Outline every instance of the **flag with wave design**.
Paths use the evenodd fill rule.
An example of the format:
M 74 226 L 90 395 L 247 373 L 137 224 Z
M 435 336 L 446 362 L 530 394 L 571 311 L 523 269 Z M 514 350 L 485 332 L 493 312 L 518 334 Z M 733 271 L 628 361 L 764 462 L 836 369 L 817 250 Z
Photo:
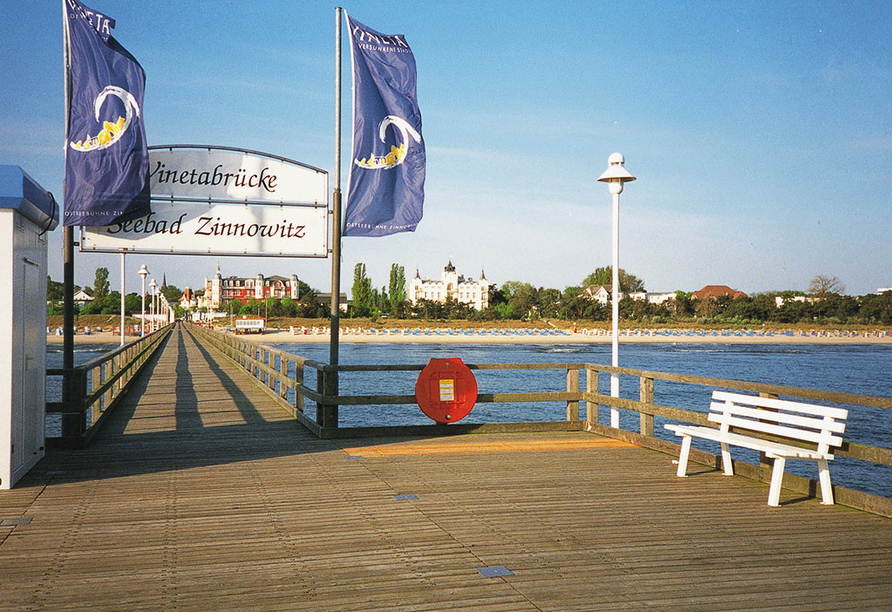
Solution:
M 66 18 L 66 40 L 68 84 L 68 110 L 66 138 L 65 208 L 63 226 L 101 226 L 110 225 L 149 214 L 148 152 L 142 112 L 145 83 L 145 73 L 136 59 L 111 36 L 114 20 L 85 6 L 77 0 L 63 0 Z
M 380 236 L 415 230 L 422 217 L 426 163 L 425 147 L 421 132 L 421 118 L 416 95 L 416 68 L 414 56 L 403 35 L 384 35 L 348 17 L 347 23 L 350 34 L 353 66 L 353 115 L 354 123 L 351 167 L 343 236 Z

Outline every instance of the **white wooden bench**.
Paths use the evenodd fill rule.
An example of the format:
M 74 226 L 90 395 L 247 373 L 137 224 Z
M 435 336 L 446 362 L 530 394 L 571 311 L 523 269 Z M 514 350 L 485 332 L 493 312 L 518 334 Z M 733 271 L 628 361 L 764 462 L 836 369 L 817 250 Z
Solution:
M 828 462 L 833 459 L 830 448 L 840 446 L 843 441 L 839 434 L 844 433 L 848 411 L 844 409 L 719 391 L 714 391 L 708 419 L 718 424 L 719 428 L 668 423 L 664 427 L 683 438 L 677 472 L 678 477 L 685 477 L 692 438 L 697 437 L 720 442 L 724 475 L 734 475 L 729 447 L 733 445 L 763 452 L 774 461 L 769 493 L 768 506 L 778 506 L 786 459 L 804 459 L 817 461 L 823 504 L 834 504 Z M 768 434 L 792 441 L 812 443 L 817 448 L 810 448 L 758 438 L 745 432 Z

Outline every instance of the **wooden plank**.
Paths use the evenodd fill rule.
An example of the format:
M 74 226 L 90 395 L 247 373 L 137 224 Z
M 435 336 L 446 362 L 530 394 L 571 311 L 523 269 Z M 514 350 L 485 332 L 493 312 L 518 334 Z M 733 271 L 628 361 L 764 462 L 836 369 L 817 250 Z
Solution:
M 404 443 L 380 446 L 345 446 L 344 450 L 349 456 L 372 457 L 384 457 L 433 454 L 495 453 L 514 452 L 555 451 L 574 451 L 601 448 L 636 448 L 633 444 L 615 439 L 591 436 L 580 439 L 556 439 L 546 440 L 538 439 L 530 440 L 521 438 L 508 440 L 493 440 L 482 442 L 464 440 L 460 441 L 454 440 L 446 443 L 426 442 L 413 444 Z

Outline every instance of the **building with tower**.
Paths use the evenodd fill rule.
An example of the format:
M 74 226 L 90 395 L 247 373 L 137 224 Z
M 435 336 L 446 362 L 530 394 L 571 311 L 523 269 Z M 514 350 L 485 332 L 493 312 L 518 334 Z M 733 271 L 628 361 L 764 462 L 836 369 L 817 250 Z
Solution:
M 450 298 L 461 303 L 465 303 L 478 310 L 482 310 L 488 307 L 489 303 L 490 285 L 483 270 L 479 279 L 475 280 L 459 274 L 450 259 L 441 276 L 440 280 L 423 280 L 417 269 L 415 276 L 410 282 L 408 288 L 408 300 L 414 305 L 421 299 L 443 302 Z
M 218 309 L 228 302 L 234 299 L 239 299 L 244 302 L 252 298 L 259 300 L 264 300 L 270 297 L 279 299 L 289 297 L 295 301 L 299 301 L 299 286 L 298 277 L 293 274 L 288 278 L 277 275 L 266 277 L 260 273 L 252 277 L 239 277 L 235 276 L 223 277 L 218 263 L 216 273 L 211 279 L 205 278 L 205 293 L 198 306 L 214 310 Z

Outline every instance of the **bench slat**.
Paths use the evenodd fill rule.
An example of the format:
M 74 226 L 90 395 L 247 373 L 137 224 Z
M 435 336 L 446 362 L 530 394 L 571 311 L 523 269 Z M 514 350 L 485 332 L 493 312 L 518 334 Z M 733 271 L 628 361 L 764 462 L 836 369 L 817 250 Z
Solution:
M 666 424 L 665 428 L 679 435 L 690 435 L 715 441 L 727 443 L 764 452 L 770 455 L 780 455 L 791 458 L 812 459 L 824 458 L 829 460 L 834 458 L 831 453 L 820 453 L 815 450 L 793 446 L 734 433 L 724 433 L 714 428 L 701 426 L 691 426 L 671 424 Z
M 808 428 L 815 430 L 841 433 L 845 432 L 845 423 L 827 418 L 818 418 L 811 416 L 803 416 L 786 412 L 777 412 L 719 402 L 713 402 L 709 408 L 713 411 L 757 419 Z
M 720 391 L 713 391 L 713 400 L 726 400 L 735 403 L 779 409 L 792 410 L 821 417 L 828 416 L 835 419 L 846 419 L 848 415 L 848 410 L 832 406 L 823 406 L 792 401 Z
M 760 422 L 728 415 L 717 415 L 711 412 L 708 417 L 710 421 L 716 422 L 739 428 L 810 442 L 817 444 L 826 444 L 834 446 L 842 445 L 842 438 L 826 432 L 818 432 L 770 423 Z

